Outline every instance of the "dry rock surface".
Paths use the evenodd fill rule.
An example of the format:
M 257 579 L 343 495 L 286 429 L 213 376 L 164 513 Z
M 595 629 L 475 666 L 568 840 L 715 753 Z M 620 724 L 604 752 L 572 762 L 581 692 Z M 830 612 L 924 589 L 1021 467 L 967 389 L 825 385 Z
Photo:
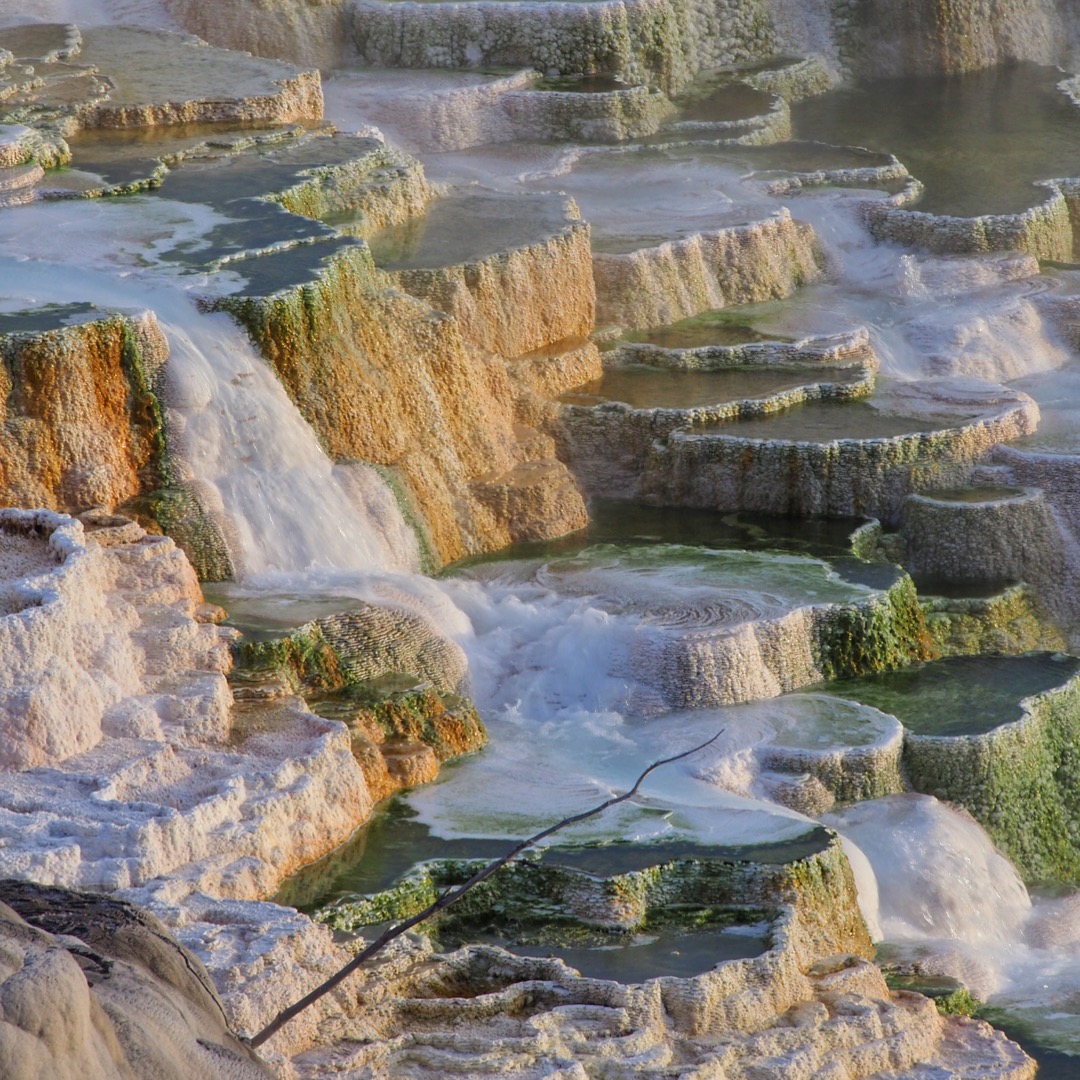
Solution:
M 257 1080 L 273 1075 L 228 1029 L 221 1003 L 203 963 L 176 942 L 156 918 L 123 901 L 8 879 L 0 882 L 0 1053 L 8 1080 L 122 1080 L 152 1076 L 160 1080 Z

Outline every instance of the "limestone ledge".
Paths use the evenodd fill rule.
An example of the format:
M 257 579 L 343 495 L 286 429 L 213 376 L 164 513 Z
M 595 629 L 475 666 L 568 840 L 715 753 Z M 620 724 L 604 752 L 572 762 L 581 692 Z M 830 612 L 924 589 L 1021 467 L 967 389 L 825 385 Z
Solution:
M 1075 544 L 1075 537 L 1080 534 L 1080 458 L 1066 447 L 1056 450 L 1051 446 L 1039 447 L 1001 446 L 994 449 L 992 458 L 995 463 L 1007 467 L 1010 482 L 1028 487 L 1040 489 L 1052 512 L 1055 524 L 1063 531 L 1070 568 Z M 1059 583 L 1056 599 L 1069 602 L 1070 614 L 1075 618 L 1076 604 L 1069 579 Z M 1054 583 L 1048 582 L 1051 589 Z
M 368 815 L 371 803 L 343 726 L 314 716 L 296 699 L 274 702 L 260 722 L 237 729 L 227 682 L 232 632 L 205 623 L 198 584 L 187 561 L 169 538 L 145 536 L 135 524 L 115 525 L 100 517 L 87 535 L 81 523 L 46 511 L 0 511 L 7 542 L 6 611 L 0 622 L 6 640 L 2 719 L 6 735 L 0 787 L 0 811 L 6 842 L 0 850 L 0 873 L 63 886 L 111 891 L 166 882 L 182 894 L 201 887 L 225 895 L 256 897 L 272 892 L 279 878 L 337 845 Z
M 778 804 L 811 817 L 818 817 L 838 805 L 880 798 L 907 790 L 902 763 L 904 731 L 898 720 L 888 718 L 875 738 L 856 747 L 816 750 L 786 746 L 765 746 L 758 751 L 761 770 L 755 782 L 756 789 Z
M 467 675 L 467 660 L 462 648 L 438 633 L 427 620 L 414 613 L 365 603 L 351 605 L 349 610 L 307 624 L 276 640 L 243 643 L 239 657 L 246 668 L 275 670 L 283 674 L 297 691 L 313 692 L 334 691 L 396 673 L 407 674 L 448 694 L 463 691 Z
M 931 409 L 946 417 L 949 409 L 975 408 L 981 416 L 942 430 L 863 440 L 839 438 L 821 443 L 738 437 L 736 421 L 730 434 L 698 435 L 688 431 L 675 431 L 665 445 L 656 447 L 642 486 L 645 496 L 667 504 L 797 515 L 874 516 L 891 525 L 899 521 L 903 499 L 913 491 L 963 486 L 971 475 L 973 465 L 995 447 L 1033 432 L 1038 422 L 1038 407 L 1027 395 L 991 384 L 957 381 L 955 399 L 947 381 L 926 384 L 922 391 L 906 383 L 905 406 L 917 406 L 919 393 L 926 392 Z
M 318 72 L 209 46 L 197 38 L 144 29 L 111 26 L 88 29 L 67 28 L 71 42 L 66 59 L 78 62 L 77 80 L 69 70 L 21 83 L 11 65 L 0 71 L 0 118 L 35 126 L 50 138 L 67 137 L 88 129 L 247 121 L 274 123 L 319 120 L 324 104 Z M 48 62 L 31 49 L 23 59 L 23 63 Z
M 706 708 L 774 697 L 831 678 L 840 678 L 896 667 L 930 655 L 930 644 L 911 580 L 898 571 L 896 580 L 886 589 L 848 603 L 802 603 L 780 612 L 740 613 L 714 627 L 701 627 L 689 632 L 671 631 L 639 646 L 632 657 L 635 677 L 655 691 L 667 708 Z
M 399 791 L 435 780 L 442 763 L 480 749 L 487 743 L 487 732 L 474 707 L 466 700 L 438 693 L 428 685 L 421 685 L 411 691 L 374 695 L 359 693 L 339 695 L 336 700 L 313 703 L 319 712 L 344 721 L 351 732 L 353 753 L 364 772 L 366 782 L 373 799 L 379 801 Z
M 426 179 L 420 162 L 372 138 L 365 149 L 358 147 L 356 157 L 345 162 L 312 167 L 294 185 L 266 196 L 293 213 L 315 219 L 334 217 L 337 221 L 347 214 L 350 221 L 338 225 L 340 232 L 365 238 L 386 227 L 402 224 L 423 214 L 436 190 Z
M 978 499 L 978 487 L 966 492 L 963 498 L 949 498 L 947 493 L 928 492 L 911 494 L 902 507 L 902 534 L 906 542 L 906 564 L 911 571 L 957 581 L 1024 581 L 1030 583 L 1050 611 L 1067 619 L 1076 615 L 1076 600 L 1063 584 L 1077 573 L 1068 543 L 1045 495 L 1037 489 L 987 489 L 984 499 Z
M 658 443 L 663 445 L 676 431 L 688 431 L 698 426 L 771 414 L 809 401 L 866 397 L 872 392 L 878 361 L 869 344 L 868 333 L 864 330 L 849 334 L 806 339 L 797 343 L 764 342 L 741 345 L 666 350 L 649 344 L 624 344 L 603 356 L 605 369 L 634 363 L 678 370 L 721 372 L 751 365 L 784 368 L 804 374 L 806 384 L 762 398 L 729 401 L 691 408 L 636 408 L 620 402 L 607 402 L 594 406 L 561 404 L 551 426 L 563 457 L 587 493 L 633 499 L 647 484 L 646 474 Z
M 715 141 L 716 145 L 745 146 L 762 146 L 783 142 L 792 138 L 791 112 L 787 100 L 775 95 L 768 111 L 762 114 L 735 120 L 717 121 L 683 120 L 670 124 L 667 131 L 684 136 L 692 142 L 696 139 Z
M 593 266 L 597 299 L 597 322 L 635 329 L 666 325 L 710 310 L 789 296 L 800 286 L 821 276 L 824 258 L 812 227 L 795 221 L 785 207 L 765 220 L 705 233 L 624 254 L 594 253 Z
M 911 208 L 921 193 L 921 185 L 914 181 L 900 194 L 884 199 L 860 203 L 861 217 L 875 240 L 928 249 L 933 252 L 962 254 L 1014 250 L 1042 259 L 1070 262 L 1074 257 L 1074 220 L 1079 180 L 1047 180 L 1037 184 L 1050 192 L 1044 201 L 1020 213 L 978 216 L 969 218 L 927 213 Z
M 452 151 L 521 140 L 569 141 L 598 144 L 617 143 L 654 134 L 675 110 L 669 99 L 657 88 L 628 84 L 603 92 L 578 92 L 570 79 L 563 90 L 554 84 L 539 88 L 540 74 L 531 68 L 500 76 L 454 72 L 404 73 L 390 69 L 349 68 L 332 73 L 326 86 L 332 105 L 342 99 L 358 107 L 364 117 L 386 129 L 396 143 L 413 152 Z
M 135 317 L 102 314 L 81 323 L 49 327 L 49 308 L 41 309 L 42 329 L 5 332 L 0 318 L 0 395 L 3 399 L 0 441 L 0 499 L 8 505 L 37 506 L 76 512 L 102 505 L 113 507 L 154 487 L 164 454 L 160 405 L 154 391 L 169 348 L 152 312 Z
M 794 195 L 805 188 L 832 186 L 863 188 L 906 181 L 905 190 L 912 181 L 907 169 L 893 154 L 888 156 L 892 159 L 885 165 L 795 172 L 778 179 L 763 181 L 762 186 L 768 193 L 780 197 Z
M 347 58 L 348 5 L 342 0 L 309 0 L 300 4 L 294 0 L 233 0 L 227 5 L 207 5 L 199 0 L 163 0 L 163 6 L 170 16 L 188 31 L 222 48 L 251 52 L 257 56 L 268 57 L 325 70 L 337 66 Z
M 723 0 L 632 0 L 631 4 L 604 0 L 591 3 L 521 3 L 512 8 L 487 0 L 463 5 L 384 3 L 379 0 L 361 0 L 352 6 L 352 40 L 362 60 L 376 66 L 420 68 L 528 65 L 541 71 L 561 74 L 598 73 L 618 76 L 633 84 L 656 85 L 669 95 L 677 93 L 701 70 L 771 56 L 775 40 L 765 4 L 755 0 L 730 6 Z
M 565 468 L 553 460 L 534 462 L 528 457 L 533 440 L 520 441 L 514 411 L 514 391 L 504 362 L 469 345 L 458 321 L 401 292 L 387 289 L 364 247 L 346 247 L 326 262 L 315 281 L 265 297 L 224 297 L 218 304 L 233 313 L 250 333 L 331 456 L 340 460 L 360 460 L 391 468 L 408 490 L 438 564 L 508 544 L 525 528 L 532 536 L 553 536 L 585 524 L 584 504 Z M 543 328 L 562 302 L 546 291 L 535 299 L 540 309 L 532 326 L 557 337 L 559 331 Z M 472 483 L 516 489 L 510 502 Z M 571 305 L 572 317 L 583 317 L 589 309 L 588 297 Z M 574 232 L 561 246 L 575 252 L 582 241 Z M 535 515 L 520 521 L 506 515 L 530 508 Z M 460 304 L 474 304 L 473 293 L 456 292 Z M 514 471 L 528 465 L 526 477 Z
M 514 132 L 514 138 L 523 138 L 592 143 L 617 143 L 654 134 L 674 111 L 674 107 L 665 95 L 654 87 L 629 86 L 606 93 L 578 93 L 554 90 L 513 90 L 503 95 L 501 104 Z
M 756 67 L 739 74 L 739 78 L 758 89 L 778 96 L 791 103 L 822 94 L 834 88 L 840 81 L 836 71 L 820 54 L 767 67 Z M 792 51 L 805 51 L 802 45 L 796 45 Z
M 928 0 L 896 5 L 887 0 L 869 0 L 857 5 L 842 4 L 833 6 L 833 36 L 842 67 L 856 77 L 926 74 L 953 74 L 1024 60 L 1045 64 L 1061 63 L 1067 59 L 1070 37 L 1071 8 L 1065 0 L 1017 0 L 989 5 L 978 0 L 963 0 L 945 5 Z
M 520 958 L 496 948 L 473 946 L 412 968 L 398 962 L 380 985 L 371 978 L 361 987 L 366 1011 L 322 1028 L 342 1041 L 293 1058 L 301 1077 L 321 1077 L 340 1067 L 386 1074 L 406 1070 L 417 1076 L 473 1075 L 510 1061 L 521 1076 L 550 1075 L 556 1066 L 568 1076 L 653 1074 L 658 1068 L 717 1072 L 738 1079 L 825 1075 L 836 1069 L 848 1077 L 898 1076 L 918 1062 L 950 1076 L 954 1041 L 992 1077 L 1031 1077 L 1033 1066 L 1019 1050 L 985 1025 L 940 1017 L 926 999 L 908 993 L 889 994 L 877 969 L 865 960 L 869 942 L 853 908 L 855 887 L 836 841 L 819 853 L 781 866 L 691 858 L 605 880 L 557 867 L 557 857 L 535 867 L 504 871 L 480 905 L 530 897 L 529 909 L 569 906 L 581 917 L 623 928 L 667 907 L 734 904 L 772 910 L 769 949 L 758 958 L 725 962 L 694 978 L 662 977 L 631 985 L 581 977 L 559 960 Z M 432 880 L 421 868 L 416 883 Z
M 3 584 L 4 614 L 0 627 L 6 659 L 0 699 L 5 735 L 0 764 L 10 770 L 55 766 L 97 746 L 106 735 L 161 736 L 163 721 L 176 721 L 175 737 L 223 739 L 228 725 L 222 674 L 231 663 L 223 633 L 196 623 L 193 617 L 200 592 L 193 574 L 179 550 L 167 538 L 139 536 L 133 544 L 107 549 L 86 540 L 82 523 L 48 511 L 1 510 L 0 517 L 8 572 Z M 189 701 L 182 705 L 159 686 L 171 667 L 205 672 Z M 124 599 L 124 593 L 141 574 L 147 595 L 138 606 Z M 120 600 L 109 596 L 120 589 Z
M 7 170 L 23 165 L 33 164 L 43 169 L 57 167 L 68 160 L 69 152 L 67 145 L 59 136 L 50 137 L 48 133 L 39 131 L 24 124 L 5 124 L 0 124 L 0 168 Z
M 475 348 L 510 359 L 532 352 L 568 338 L 585 338 L 591 332 L 595 319 L 595 294 L 590 263 L 591 249 L 589 226 L 579 220 L 576 205 L 569 199 L 564 210 L 565 224 L 549 238 L 462 264 L 439 267 L 379 271 L 379 280 L 423 300 L 432 307 L 454 317 L 465 340 Z
M 1043 605 L 1028 585 L 1016 584 L 993 596 L 982 598 L 949 598 L 922 594 L 920 602 L 924 612 L 927 630 L 934 644 L 934 650 L 942 656 L 997 653 L 1011 655 L 1038 650 L 1062 650 L 1067 647 L 1063 634 L 1051 624 Z
M 1080 864 L 1074 839 L 1080 834 L 1080 805 L 1075 747 L 1080 736 L 1080 677 L 1075 676 L 1061 687 L 1021 701 L 1022 718 L 983 734 L 949 737 L 906 734 L 903 763 L 916 790 L 966 807 L 1028 881 L 1080 882 Z
M 515 392 L 515 415 L 520 423 L 555 434 L 559 411 L 555 399 L 568 390 L 601 377 L 603 368 L 599 349 L 595 343 L 588 339 L 572 338 L 518 357 L 508 365 L 509 376 Z
M 460 647 L 437 633 L 423 618 L 407 611 L 363 604 L 341 613 L 312 622 L 279 639 L 244 643 L 239 650 L 241 668 L 233 680 L 235 695 L 247 703 L 271 699 L 289 691 L 302 693 L 317 714 L 346 724 L 353 754 L 361 768 L 372 800 L 377 802 L 402 789 L 435 780 L 441 763 L 481 748 L 488 740 L 484 726 L 470 702 L 457 696 L 467 682 L 467 660 Z

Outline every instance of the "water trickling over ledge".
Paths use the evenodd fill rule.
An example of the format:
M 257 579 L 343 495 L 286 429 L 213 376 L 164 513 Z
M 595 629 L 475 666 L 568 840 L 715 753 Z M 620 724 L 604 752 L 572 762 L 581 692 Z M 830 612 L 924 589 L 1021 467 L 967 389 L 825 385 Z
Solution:
M 441 928 L 441 946 L 482 942 L 434 961 L 431 942 L 410 941 L 362 992 L 330 1001 L 269 1044 L 277 1068 L 314 1077 L 331 1067 L 450 1075 L 503 1066 L 509 1038 L 522 1070 L 667 1068 L 671 1062 L 787 1076 L 792 1056 L 865 1075 L 934 1067 L 1027 1077 L 1031 1062 L 1002 1037 L 886 987 L 870 959 L 869 929 L 908 965 L 939 972 L 1046 1026 L 1062 1046 L 1071 983 L 1057 968 L 1049 1005 L 1031 983 L 1056 917 L 1068 953 L 1068 912 L 1035 904 L 979 827 L 935 796 L 965 804 L 1029 878 L 1071 882 L 1071 682 L 1045 687 L 990 731 L 926 734 L 857 695 L 874 672 L 947 671 L 954 699 L 966 685 L 948 655 L 1063 648 L 1075 617 L 1071 455 L 1039 442 L 1040 413 L 1067 418 L 1076 339 L 1068 266 L 1044 275 L 1031 254 L 1072 259 L 1067 181 L 1026 216 L 978 199 L 943 218 L 911 144 L 849 148 L 847 135 L 798 128 L 844 75 L 910 71 L 916 55 L 948 74 L 1005 60 L 1066 61 L 1070 14 L 1051 0 L 1034 0 L 977 25 L 921 4 L 836 18 L 817 5 L 666 3 L 272 5 L 275 18 L 148 0 L 127 5 L 144 26 L 167 12 L 194 31 L 280 60 L 234 59 L 245 80 L 228 101 L 230 54 L 146 32 L 40 27 L 0 36 L 4 88 L 0 228 L 4 357 L 10 381 L 2 482 L 11 502 L 79 513 L 82 523 L 42 517 L 33 530 L 72 539 L 59 572 L 22 550 L 53 543 L 8 528 L 10 628 L 34 623 L 32 598 L 96 565 L 83 590 L 108 641 L 64 659 L 105 687 L 101 727 L 35 750 L 5 775 L 5 814 L 27 826 L 0 857 L 9 872 L 118 890 L 157 911 L 211 966 L 233 1025 L 251 1032 L 338 962 L 344 951 L 307 918 L 266 902 L 284 875 L 338 843 L 384 794 L 411 787 L 403 880 L 352 887 L 413 900 L 461 868 L 409 869 L 440 845 L 467 859 L 628 785 L 644 763 L 722 726 L 726 736 L 707 757 L 657 777 L 641 799 L 513 872 L 505 889 Z M 193 643 L 231 638 L 196 594 L 179 551 L 113 512 L 118 508 L 181 542 L 224 604 L 247 640 L 230 684 Z M 363 63 L 325 80 L 329 112 L 344 131 L 377 123 L 423 162 L 379 140 L 281 125 L 317 119 L 317 78 L 279 58 L 331 63 L 351 50 Z M 11 685 L 10 715 L 55 725 L 67 696 Z M 60 586 L 39 608 L 60 644 L 90 641 Z M 575 973 L 612 931 L 638 968 Z M 224 75 L 211 94 L 177 84 L 177 56 Z M 977 862 L 982 933 L 955 882 L 965 859 Z M 1042 97 L 1049 127 L 1071 137 L 1068 90 Z M 587 514 L 585 493 L 651 500 Z M 874 1001 L 875 1039 L 849 1018 L 858 999 Z M 742 926 L 755 956 L 712 952 Z M 913 916 L 911 880 L 931 899 L 927 926 Z M 1017 806 L 1038 808 L 1037 843 L 1028 843 Z M 564 960 L 509 954 L 498 945 L 561 950 Z M 663 975 L 655 964 L 677 947 L 689 966 Z M 857 515 L 841 524 L 757 513 Z M 1033 952 L 1010 965 L 1008 947 L 1024 934 Z M 135 58 L 122 72 L 108 50 L 125 42 Z M 403 65 L 380 85 L 367 63 Z M 467 557 L 436 582 L 418 575 Z M 152 127 L 101 133 L 101 122 Z

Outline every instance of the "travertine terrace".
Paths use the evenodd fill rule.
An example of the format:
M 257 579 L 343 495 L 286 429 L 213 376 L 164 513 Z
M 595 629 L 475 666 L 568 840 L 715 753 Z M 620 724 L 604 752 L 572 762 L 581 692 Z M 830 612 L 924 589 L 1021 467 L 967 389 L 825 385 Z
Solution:
M 1077 894 L 1080 572 L 1080 283 L 1075 266 L 1080 200 L 1080 24 L 1067 0 L 804 4 L 789 0 L 429 0 L 112 0 L 0 3 L 0 1061 L 12 1077 L 651 1077 L 1021 1080 L 1080 1051 Z M 341 966 L 379 924 L 413 915 L 515 841 L 626 790 L 650 762 L 671 758 L 634 797 L 507 867 L 253 1049 L 244 1041 Z

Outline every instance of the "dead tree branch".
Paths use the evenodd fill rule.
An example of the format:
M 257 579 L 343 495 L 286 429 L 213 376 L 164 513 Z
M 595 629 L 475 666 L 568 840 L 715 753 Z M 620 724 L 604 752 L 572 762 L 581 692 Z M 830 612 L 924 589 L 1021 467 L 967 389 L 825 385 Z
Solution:
M 282 1011 L 267 1025 L 247 1041 L 252 1048 L 258 1048 L 298 1014 L 337 986 L 389 943 L 413 927 L 448 907 L 526 850 L 565 827 L 593 817 L 615 805 L 631 799 L 638 792 L 643 781 L 658 768 L 683 759 L 710 746 L 724 732 L 722 728 L 708 740 L 676 755 L 653 762 L 640 775 L 632 787 L 624 794 L 610 798 L 593 808 L 565 818 L 519 843 L 504 855 L 485 866 L 462 884 L 446 892 L 424 910 L 390 927 L 332 976 L 302 998 Z

